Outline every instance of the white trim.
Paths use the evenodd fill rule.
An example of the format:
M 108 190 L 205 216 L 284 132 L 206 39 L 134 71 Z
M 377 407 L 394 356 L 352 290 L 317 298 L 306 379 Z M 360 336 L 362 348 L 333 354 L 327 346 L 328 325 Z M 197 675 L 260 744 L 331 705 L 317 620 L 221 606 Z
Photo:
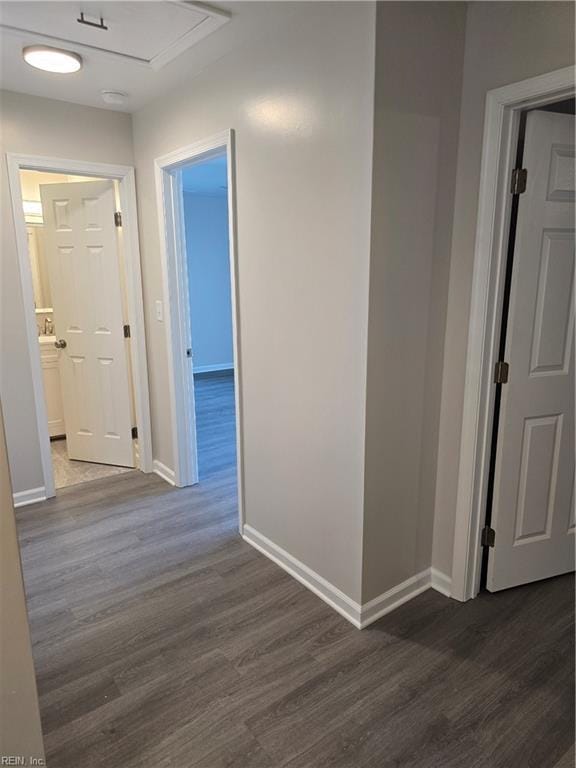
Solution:
M 336 587 L 296 558 L 246 523 L 242 532 L 243 539 L 279 566 L 353 624 L 356 628 L 361 629 L 361 606 Z
M 445 595 L 446 585 L 449 581 L 448 577 L 436 571 L 434 578 L 430 568 L 424 570 L 383 593 L 367 603 L 361 604 L 353 600 L 338 588 L 252 527 L 246 523 L 243 528 L 242 536 L 244 540 L 279 566 L 359 629 L 363 629 L 428 589 L 433 588 Z M 445 580 L 440 582 L 439 575 Z
M 193 371 L 194 374 L 199 373 L 205 373 L 225 371 L 234 371 L 234 366 L 233 362 L 229 362 L 231 363 L 216 364 L 201 366 L 194 366 Z
M 28 252 L 26 224 L 21 203 L 22 195 L 19 171 L 23 169 L 114 179 L 118 181 L 121 206 L 123 214 L 123 224 L 128 304 L 128 320 L 131 327 L 131 349 L 136 419 L 139 437 L 139 458 L 141 472 L 152 472 L 152 449 L 148 381 L 144 324 L 144 318 L 134 176 L 133 167 L 59 158 L 6 153 L 7 166 L 18 257 L 21 287 L 23 298 L 25 323 L 34 397 L 34 403 L 46 498 L 54 497 L 55 492 L 48 423 L 43 388 L 40 352 L 37 335 L 31 268 Z
M 134 169 L 130 167 L 119 183 L 120 206 L 122 213 L 123 240 L 125 257 L 128 307 L 128 319 L 130 326 L 130 339 L 136 422 L 138 433 L 139 469 L 146 473 L 152 472 L 152 444 L 149 389 L 143 295 L 137 211 L 135 179 Z
M 198 481 L 195 424 L 193 401 L 194 384 L 192 363 L 186 352 L 191 346 L 191 331 L 182 204 L 181 168 L 195 160 L 226 153 L 228 183 L 229 246 L 235 386 L 235 400 L 239 526 L 241 531 L 244 519 L 242 379 L 238 290 L 238 272 L 235 183 L 235 156 L 234 131 L 228 130 L 177 150 L 155 160 L 155 173 L 160 236 L 160 247 L 163 283 L 164 316 L 168 354 L 168 369 L 175 484 L 180 487 L 193 484 Z
M 16 508 L 25 506 L 46 500 L 47 496 L 45 486 L 39 487 L 19 492 L 13 494 L 14 507 Z
M 430 570 L 430 577 L 431 587 L 435 590 L 447 597 L 451 597 L 452 587 L 451 582 L 451 578 L 436 568 L 432 567 Z
M 454 539 L 451 587 L 452 596 L 462 601 L 475 597 L 479 591 L 481 563 L 480 530 L 486 503 L 487 470 L 489 463 L 494 390 L 491 379 L 497 351 L 509 216 L 510 198 L 508 187 L 514 156 L 520 111 L 529 107 L 541 106 L 574 95 L 575 68 L 569 67 L 551 73 L 489 91 L 486 100 L 478 218 L 475 249 L 469 329 Z
M 363 604 L 361 610 L 361 627 L 362 629 L 371 624 L 379 619 L 425 591 L 431 588 L 430 575 L 430 568 L 425 570 L 411 577 L 375 598 L 368 602 Z
M 176 486 L 175 474 L 174 470 L 168 467 L 161 462 L 155 459 L 153 462 L 153 472 L 156 474 L 172 486 Z
M 231 13 L 225 10 L 212 7 L 200 2 L 176 0 L 177 4 L 193 9 L 195 8 L 204 12 L 207 16 L 202 22 L 183 35 L 147 62 L 154 70 L 158 70 L 211 34 L 231 20 Z
M 187 275 L 183 257 L 179 258 L 181 247 L 181 175 L 156 160 L 155 168 L 162 276 L 163 280 L 162 291 L 168 360 L 168 374 L 175 482 L 180 488 L 198 482 L 196 446 L 193 378 L 191 374 L 192 362 L 185 351 L 190 347 L 188 315 L 188 302 L 185 297 L 187 286 Z
M 28 251 L 26 224 L 21 203 L 22 196 L 19 172 L 21 164 L 16 157 L 7 155 L 7 166 L 16 241 L 16 246 L 19 262 L 19 270 L 24 312 L 25 326 L 32 379 L 33 394 L 43 476 L 45 497 L 49 498 L 55 495 L 55 489 L 47 411 L 45 402 L 40 354 L 36 321 L 32 272 Z M 6 428 L 6 440 L 9 445 L 9 432 Z

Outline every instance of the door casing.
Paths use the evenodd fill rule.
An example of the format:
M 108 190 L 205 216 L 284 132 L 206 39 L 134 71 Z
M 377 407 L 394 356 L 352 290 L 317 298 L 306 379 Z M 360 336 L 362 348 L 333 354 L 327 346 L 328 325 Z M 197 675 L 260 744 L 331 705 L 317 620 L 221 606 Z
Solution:
M 42 373 L 34 307 L 33 281 L 28 253 L 26 224 L 23 211 L 20 170 L 29 170 L 112 179 L 118 181 L 122 220 L 128 306 L 128 316 L 131 332 L 131 351 L 138 447 L 139 469 L 144 472 L 152 472 L 152 457 L 151 428 L 140 257 L 134 167 L 50 157 L 6 153 L 21 286 L 24 306 L 26 332 L 32 377 L 35 413 L 44 480 L 44 499 L 55 496 L 55 488 L 46 408 L 44 399 Z M 42 500 L 35 496 L 31 501 Z
M 574 97 L 576 68 L 568 67 L 553 72 L 489 91 L 486 100 L 481 171 L 468 341 L 455 522 L 451 588 L 451 597 L 463 601 L 476 597 L 480 588 L 482 551 L 480 538 L 485 514 L 494 404 L 493 372 L 497 358 L 512 196 L 509 192 L 510 179 L 514 163 L 521 111 Z
M 234 365 L 237 472 L 239 527 L 242 532 L 244 517 L 244 498 L 242 388 L 238 283 L 234 130 L 227 130 L 174 151 L 155 160 L 156 186 L 163 282 L 164 319 L 166 330 L 173 455 L 174 466 L 169 477 L 165 466 L 158 471 L 178 488 L 198 483 L 193 372 L 187 350 L 190 346 L 190 321 L 187 264 L 184 226 L 181 169 L 197 161 L 224 154 L 227 159 L 229 247 Z

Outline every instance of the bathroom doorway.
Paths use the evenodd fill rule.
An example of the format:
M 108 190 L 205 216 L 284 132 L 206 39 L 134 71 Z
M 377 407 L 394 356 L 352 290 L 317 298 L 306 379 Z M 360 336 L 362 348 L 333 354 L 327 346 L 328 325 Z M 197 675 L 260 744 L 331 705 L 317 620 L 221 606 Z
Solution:
M 20 175 L 34 293 L 34 309 L 37 321 L 42 377 L 56 489 L 128 471 L 137 465 L 131 434 L 134 401 L 127 345 L 120 338 L 119 330 L 126 313 L 121 240 L 115 231 L 114 214 L 118 207 L 115 181 L 22 169 Z
M 15 219 L 21 214 L 26 249 L 19 249 L 23 286 L 29 276 L 27 317 L 33 318 L 28 333 L 32 365 L 45 487 L 14 495 L 17 507 L 53 496 L 57 489 L 145 467 L 149 450 L 149 419 L 140 419 L 143 393 L 147 404 L 147 381 L 142 388 L 142 361 L 133 341 L 143 339 L 142 324 L 134 311 L 134 273 L 133 244 L 127 241 L 123 218 L 121 180 L 102 175 L 70 173 L 22 165 L 13 170 L 19 182 L 11 187 L 13 203 L 18 193 L 18 208 L 14 205 Z

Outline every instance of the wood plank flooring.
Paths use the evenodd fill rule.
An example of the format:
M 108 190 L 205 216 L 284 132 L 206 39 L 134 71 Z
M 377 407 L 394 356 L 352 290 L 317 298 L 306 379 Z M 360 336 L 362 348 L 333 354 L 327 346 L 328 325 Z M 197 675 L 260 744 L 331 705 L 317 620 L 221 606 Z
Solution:
M 237 532 L 233 435 L 233 384 L 223 377 L 197 383 L 201 484 L 191 489 L 175 490 L 156 477 L 132 472 L 63 490 L 56 499 L 17 511 L 49 768 L 221 768 L 563 768 L 574 763 L 574 580 L 567 576 L 459 604 L 430 590 L 360 633 L 296 581 L 242 541 Z

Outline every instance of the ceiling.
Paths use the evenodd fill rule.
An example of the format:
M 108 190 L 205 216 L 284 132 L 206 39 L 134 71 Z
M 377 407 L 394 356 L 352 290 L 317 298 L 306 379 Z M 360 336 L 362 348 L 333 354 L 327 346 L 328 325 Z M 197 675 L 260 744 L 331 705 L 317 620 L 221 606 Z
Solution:
M 230 15 L 223 11 L 180 0 L 161 2 L 3 2 L 1 10 L 1 23 L 6 34 L 11 34 L 21 39 L 31 34 L 55 45 L 71 45 L 79 53 L 106 55 L 117 63 L 125 60 L 158 69 L 227 22 Z
M 187 167 L 182 170 L 182 180 L 184 191 L 190 193 L 211 196 L 216 196 L 225 195 L 227 188 L 227 164 L 225 154 L 199 162 Z
M 290 12 L 291 3 L 218 2 L 217 6 L 173 0 L 142 0 L 87 2 L 81 0 L 26 2 L 12 0 L 0 3 L 0 85 L 3 89 L 126 112 L 134 112 L 169 89 L 196 76 L 209 65 L 233 50 L 264 34 L 271 24 L 278 25 Z M 84 66 L 79 72 L 69 75 L 57 75 L 37 70 L 26 64 L 22 57 L 22 47 L 41 43 L 65 48 L 81 54 Z M 102 98 L 102 90 L 124 91 L 128 96 L 122 104 L 105 104 Z M 106 30 L 78 23 L 81 12 L 86 20 L 99 25 L 101 16 Z

